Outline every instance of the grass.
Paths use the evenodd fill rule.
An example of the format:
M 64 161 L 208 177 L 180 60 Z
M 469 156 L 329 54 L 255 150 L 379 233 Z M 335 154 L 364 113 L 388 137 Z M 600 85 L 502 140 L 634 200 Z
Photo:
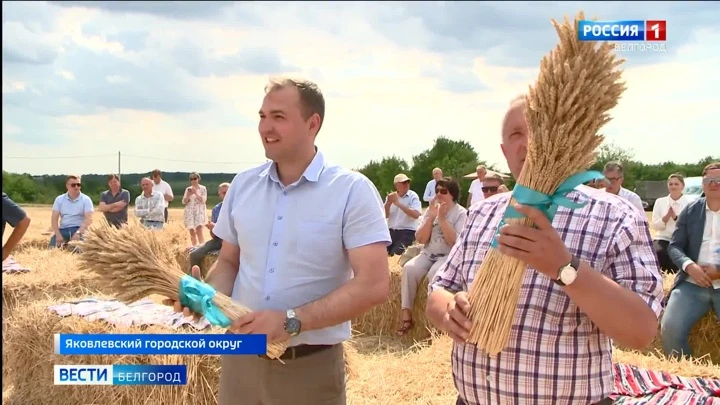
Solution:
M 448 337 L 436 335 L 429 339 L 418 342 L 411 339 L 397 339 L 392 331 L 383 330 L 382 335 L 356 334 L 352 341 L 351 366 L 352 371 L 348 380 L 348 403 L 359 405 L 404 404 L 445 404 L 454 403 L 456 394 L 450 371 L 449 355 L 452 344 Z M 32 268 L 31 273 L 3 276 L 4 304 L 8 310 L 3 311 L 3 336 L 6 326 L 5 317 L 20 305 L 26 306 L 43 299 L 59 300 L 66 296 L 73 296 L 93 294 L 100 295 L 95 288 L 91 277 L 74 271 L 78 257 L 67 252 L 46 249 L 50 235 L 43 235 L 50 227 L 50 207 L 33 206 L 25 208 L 32 219 L 32 224 L 23 242 L 14 255 L 20 263 Z M 702 376 L 720 378 L 720 366 L 711 364 L 707 359 L 694 362 L 670 362 L 654 351 L 655 345 L 642 353 L 615 349 L 614 356 L 617 361 L 662 370 L 687 376 Z M 168 241 L 178 245 L 189 244 L 188 234 L 182 228 L 182 209 L 170 209 L 171 226 L 167 229 Z M 3 386 L 3 402 L 15 403 L 12 386 Z M 397 260 L 390 260 L 392 271 L 399 272 Z M 15 355 L 3 350 L 3 357 Z M 399 296 L 390 298 L 399 301 Z M 53 358 L 48 354 L 48 363 Z M 11 369 L 3 372 L 17 372 Z

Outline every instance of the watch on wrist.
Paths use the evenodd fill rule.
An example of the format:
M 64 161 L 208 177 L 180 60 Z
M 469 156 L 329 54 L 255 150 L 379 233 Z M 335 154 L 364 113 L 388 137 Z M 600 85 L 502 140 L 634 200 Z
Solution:
M 287 333 L 292 337 L 297 336 L 301 331 L 301 321 L 297 317 L 295 311 L 292 309 L 288 309 L 286 315 L 286 319 L 284 324 L 284 328 Z
M 560 268 L 559 271 L 558 278 L 552 281 L 561 286 L 567 286 L 573 283 L 577 277 L 577 273 L 580 263 L 579 259 L 575 256 L 572 256 L 570 263 Z

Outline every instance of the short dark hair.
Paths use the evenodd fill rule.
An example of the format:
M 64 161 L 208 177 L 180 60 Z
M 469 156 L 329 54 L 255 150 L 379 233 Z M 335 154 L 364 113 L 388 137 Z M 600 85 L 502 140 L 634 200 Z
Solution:
M 279 77 L 275 78 L 271 78 L 265 89 L 265 94 L 288 87 L 293 87 L 297 89 L 299 96 L 303 118 L 307 120 L 314 114 L 318 114 L 320 120 L 320 124 L 318 128 L 318 133 L 324 121 L 325 109 L 325 100 L 323 95 L 317 84 L 308 80 L 301 80 L 284 77 Z
M 107 181 L 109 182 L 113 180 L 117 180 L 120 181 L 120 177 L 116 174 L 110 174 L 109 176 L 108 174 Z
M 80 181 L 81 179 L 79 175 L 77 175 L 71 174 L 66 177 L 66 183 L 71 180 L 75 180 Z
M 460 188 L 458 182 L 452 177 L 444 177 L 436 182 L 436 189 L 438 186 L 446 188 L 451 195 L 454 202 L 458 201 L 460 197 Z
M 159 169 L 155 169 L 151 172 L 151 176 L 152 178 L 160 176 L 161 178 L 162 173 Z
M 497 185 L 504 185 L 504 181 L 502 177 L 498 174 L 496 173 L 492 173 L 486 176 L 484 181 L 490 180 L 494 180 L 498 182 L 499 184 Z
M 702 176 L 704 176 L 711 170 L 713 170 L 720 169 L 720 162 L 713 162 L 704 167 L 702 174 Z
M 604 167 L 604 171 L 618 171 L 621 176 L 624 176 L 624 170 L 623 165 L 621 162 L 617 161 L 611 161 L 606 163 Z

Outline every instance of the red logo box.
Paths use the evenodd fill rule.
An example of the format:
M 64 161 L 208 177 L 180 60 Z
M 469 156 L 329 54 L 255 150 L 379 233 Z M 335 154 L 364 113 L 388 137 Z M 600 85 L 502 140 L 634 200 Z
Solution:
M 666 20 L 647 20 L 645 23 L 645 29 L 646 41 L 666 41 Z

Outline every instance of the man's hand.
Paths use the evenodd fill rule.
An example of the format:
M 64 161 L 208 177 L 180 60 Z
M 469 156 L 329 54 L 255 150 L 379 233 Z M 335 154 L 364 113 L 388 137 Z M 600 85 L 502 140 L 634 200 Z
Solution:
M 559 270 L 571 261 L 572 256 L 557 232 L 548 219 L 540 210 L 532 207 L 517 204 L 514 209 L 532 220 L 536 227 L 534 228 L 520 224 L 510 224 L 502 226 L 498 240 L 500 252 L 523 261 L 538 271 L 554 280 L 558 278 Z
M 398 202 L 398 197 L 397 192 L 392 192 L 387 195 L 387 201 L 392 204 L 394 204 Z
M 692 279 L 701 287 L 710 287 L 712 284 L 712 280 L 702 267 L 695 263 L 692 263 L 686 267 L 685 272 L 689 274 Z
M 705 274 L 712 280 L 720 280 L 720 270 L 717 266 L 710 264 L 706 264 L 700 266 Z
M 290 335 L 285 330 L 286 313 L 284 312 L 269 310 L 261 310 L 263 311 L 252 312 L 236 320 L 230 328 L 230 330 L 237 334 L 266 334 L 268 343 L 283 341 L 290 339 Z
M 71 240 L 76 241 L 80 240 L 80 234 L 82 234 L 78 231 L 79 232 L 74 233 L 71 238 Z
M 202 316 L 202 314 L 194 313 L 191 309 L 187 307 L 183 307 L 179 300 L 168 299 L 163 300 L 163 304 L 173 307 L 176 313 L 182 313 L 186 317 L 193 317 L 197 322 Z M 201 275 L 200 268 L 197 266 L 192 266 L 191 270 L 191 274 L 195 279 L 203 281 Z
M 64 243 L 65 242 L 63 237 L 62 234 L 58 234 L 60 233 L 56 234 L 56 247 L 62 247 L 62 246 Z
M 206 226 L 211 232 L 214 228 L 215 224 L 212 222 L 208 222 L 206 225 Z
M 443 315 L 441 327 L 455 342 L 461 344 L 466 342 L 469 336 L 469 332 L 472 325 L 471 321 L 466 316 L 470 308 L 470 306 L 466 292 L 459 292 L 454 295 L 454 300 L 448 303 L 445 314 Z

